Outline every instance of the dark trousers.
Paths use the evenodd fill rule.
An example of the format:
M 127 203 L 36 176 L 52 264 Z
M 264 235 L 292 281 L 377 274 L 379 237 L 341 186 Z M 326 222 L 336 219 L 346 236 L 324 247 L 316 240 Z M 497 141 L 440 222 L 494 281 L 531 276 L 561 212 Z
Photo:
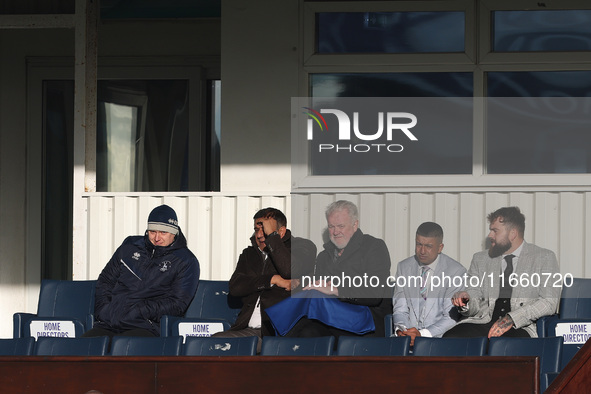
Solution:
M 446 332 L 442 337 L 487 337 L 490 329 L 496 320 L 485 324 L 465 323 L 461 323 Z M 517 329 L 513 328 L 510 329 L 501 336 L 505 337 L 530 337 L 529 333 L 523 329 Z
M 90 337 L 109 336 L 109 341 L 108 348 L 110 352 L 111 347 L 111 343 L 114 336 L 127 336 L 150 337 L 156 337 L 153 333 L 145 329 L 138 328 L 125 331 L 119 333 L 102 328 L 95 327 L 83 333 L 82 337 Z
M 511 310 L 510 305 L 510 298 L 499 298 L 496 302 L 491 321 L 485 324 L 467 323 L 461 323 L 455 326 L 446 332 L 442 337 L 487 337 L 490 329 L 498 319 L 504 317 Z M 529 333 L 523 329 L 516 329 L 513 327 L 502 335 L 504 337 L 530 337 Z
M 125 331 L 119 333 L 102 328 L 95 327 L 83 333 L 82 337 L 87 337 L 108 336 L 112 339 L 113 336 L 129 336 L 152 337 L 156 337 L 153 333 L 145 329 L 138 328 Z

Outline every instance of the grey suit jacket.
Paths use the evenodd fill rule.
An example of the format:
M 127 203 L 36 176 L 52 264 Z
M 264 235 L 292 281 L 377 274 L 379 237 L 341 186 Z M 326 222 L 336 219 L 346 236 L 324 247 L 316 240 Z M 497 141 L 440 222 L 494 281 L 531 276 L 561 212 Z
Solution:
M 557 280 L 560 274 L 555 252 L 524 242 L 522 250 L 514 272 L 517 285 L 513 289 L 511 299 L 511 311 L 509 315 L 513 319 L 515 328 L 523 328 L 533 337 L 537 337 L 536 322 L 538 318 L 556 313 L 561 292 L 562 280 Z M 495 303 L 499 295 L 502 273 L 502 257 L 490 258 L 487 250 L 475 254 L 468 272 L 469 280 L 466 291 L 470 294 L 467 311 L 461 313 L 469 317 L 460 323 L 470 323 L 485 324 L 491 321 Z
M 451 301 L 453 294 L 458 291 L 463 290 L 465 278 L 461 278 L 466 272 L 466 268 L 456 261 L 444 254 L 440 254 L 439 261 L 433 274 L 431 283 L 433 288 L 429 287 L 429 291 L 422 315 L 419 307 L 420 303 L 419 284 L 407 281 L 406 286 L 397 286 L 394 291 L 393 302 L 393 319 L 394 327 L 403 326 L 407 328 L 428 329 L 433 337 L 440 337 L 457 323 L 457 312 Z M 397 284 L 402 284 L 398 277 L 408 278 L 420 276 L 419 264 L 412 255 L 398 264 L 396 274 Z M 438 277 L 440 281 L 434 280 L 433 277 Z M 455 282 L 449 282 L 455 278 Z

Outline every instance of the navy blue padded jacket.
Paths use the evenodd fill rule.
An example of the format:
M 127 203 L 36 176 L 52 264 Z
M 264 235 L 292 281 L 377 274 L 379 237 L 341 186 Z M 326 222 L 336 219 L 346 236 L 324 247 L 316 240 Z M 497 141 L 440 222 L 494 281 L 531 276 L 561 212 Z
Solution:
M 95 310 L 95 326 L 119 333 L 130 329 L 141 328 L 149 330 L 156 335 L 160 334 L 160 319 L 162 315 L 183 316 L 194 296 L 197 288 L 200 272 L 198 260 L 188 248 L 184 235 L 180 231 L 173 243 L 166 247 L 154 246 L 149 240 L 148 235 L 127 237 L 116 251 L 99 276 L 96 287 Z

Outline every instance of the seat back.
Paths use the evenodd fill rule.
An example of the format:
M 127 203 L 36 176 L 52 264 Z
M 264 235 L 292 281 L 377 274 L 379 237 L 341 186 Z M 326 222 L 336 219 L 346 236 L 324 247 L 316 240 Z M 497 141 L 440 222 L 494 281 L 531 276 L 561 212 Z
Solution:
M 263 337 L 262 344 L 261 355 L 266 356 L 314 356 L 318 355 L 323 356 L 327 356 L 331 355 L 333 350 L 335 340 L 334 336 L 306 338 L 276 337 L 266 336 L 268 337 Z
M 77 281 L 59 280 L 43 280 L 41 286 L 39 298 L 37 316 L 42 318 L 45 317 L 71 317 L 85 322 L 87 315 L 94 313 L 94 301 L 96 284 L 96 280 Z
M 79 336 L 92 327 L 94 310 L 96 280 L 79 281 L 57 280 L 43 280 L 40 289 L 37 314 L 19 313 L 14 314 L 14 338 L 32 336 L 36 338 L 42 336 L 66 336 L 70 337 Z
M 540 372 L 541 392 L 547 387 L 543 384 L 546 380 L 545 375 L 551 373 L 560 371 L 562 353 L 563 337 L 531 338 L 521 338 L 495 337 L 490 339 L 488 354 L 490 356 L 537 356 L 540 360 Z
M 181 354 L 183 338 L 179 336 L 173 337 L 145 337 L 123 336 L 113 336 L 111 344 L 111 355 L 116 356 L 176 356 Z
M 568 286 L 569 282 L 567 279 L 563 285 L 561 296 L 559 312 L 560 319 L 591 319 L 591 278 L 573 278 L 572 285 Z
M 25 338 L 16 338 L 0 339 L 0 356 L 21 356 L 32 355 L 34 350 L 35 343 L 35 339 L 32 337 Z
M 165 315 L 161 319 L 161 336 L 175 336 L 179 335 L 184 336 L 190 333 L 202 335 L 210 335 L 215 332 L 229 329 L 236 319 L 242 307 L 242 303 L 241 298 L 229 295 L 229 281 L 204 280 L 200 280 L 196 293 L 183 318 Z M 179 323 L 183 326 L 179 330 Z M 194 332 L 190 330 L 197 330 Z
M 108 349 L 109 337 L 105 336 L 100 337 L 78 338 L 41 337 L 39 337 L 35 346 L 35 355 L 46 356 L 101 356 L 107 354 Z
M 550 336 L 555 335 L 550 333 L 550 327 L 560 322 L 561 319 L 587 319 L 591 322 L 591 279 L 587 278 L 573 278 L 571 282 L 567 277 L 562 285 L 562 288 L 558 314 L 554 314 L 549 316 L 544 316 L 538 319 L 536 323 L 537 327 L 537 332 L 539 337 Z
M 486 354 L 487 337 L 473 338 L 436 338 L 424 337 L 416 337 L 413 348 L 413 356 L 482 356 Z
M 223 319 L 232 324 L 234 323 L 242 307 L 242 302 L 240 298 L 229 295 L 229 281 L 204 280 L 200 280 L 196 293 L 184 316 L 190 318 L 202 317 L 207 318 Z
M 337 355 L 342 356 L 405 356 L 409 353 L 410 337 L 365 337 L 341 336 L 338 341 L 337 350 Z
M 189 356 L 241 356 L 256 355 L 256 350 L 258 339 L 256 336 L 250 336 L 248 337 L 234 337 L 230 338 L 212 337 L 186 337 L 183 349 L 183 354 Z

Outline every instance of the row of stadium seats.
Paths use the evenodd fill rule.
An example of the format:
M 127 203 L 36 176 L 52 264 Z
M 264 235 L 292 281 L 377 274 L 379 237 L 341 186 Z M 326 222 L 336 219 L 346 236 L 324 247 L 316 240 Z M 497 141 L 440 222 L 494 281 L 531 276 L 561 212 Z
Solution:
M 96 280 L 80 281 L 45 280 L 41 282 L 37 314 L 16 312 L 13 317 L 13 338 L 40 337 L 36 331 L 36 322 L 59 322 L 66 321 L 71 322 L 72 333 L 68 333 L 70 337 L 78 337 L 93 326 L 94 320 L 94 300 Z M 200 280 L 197 291 L 186 312 L 184 317 L 162 316 L 161 325 L 162 336 L 178 336 L 178 322 L 218 322 L 222 324 L 224 330 L 229 328 L 236 319 L 242 306 L 241 298 L 229 296 L 228 281 Z
M 34 323 L 45 322 L 50 330 L 54 328 L 47 322 L 71 321 L 73 331 L 70 336 L 78 337 L 93 325 L 95 281 L 69 281 L 43 280 L 41 287 L 37 314 L 19 313 L 14 314 L 14 338 L 39 337 L 35 331 L 39 326 Z M 220 329 L 228 329 L 235 320 L 241 308 L 241 299 L 229 295 L 228 281 L 201 280 L 194 298 L 183 317 L 163 316 L 161 320 L 161 336 L 165 337 L 187 335 L 187 332 L 179 332 L 179 328 L 184 324 L 215 323 L 220 325 Z M 557 335 L 563 335 L 564 327 L 573 327 L 575 337 L 584 339 L 591 334 L 585 332 L 587 325 L 591 325 L 591 279 L 576 278 L 563 285 L 559 314 L 539 319 L 537 323 L 539 337 L 553 337 Z M 575 344 L 567 340 L 563 347 L 563 355 L 559 371 L 567 364 L 585 342 Z M 390 329 L 386 336 L 391 335 L 391 314 L 387 319 L 386 327 Z M 41 335 L 51 335 L 56 333 L 45 333 Z
M 502 356 L 538 356 L 544 360 L 548 360 L 549 364 L 541 369 L 556 371 L 560 367 L 562 337 L 532 338 L 491 338 L 489 344 L 487 338 L 432 338 L 420 337 L 416 338 L 414 348 L 410 349 L 410 337 L 375 337 L 341 336 L 335 351 L 335 337 L 302 338 L 280 337 L 264 337 L 262 347 L 261 355 L 301 356 L 335 355 L 348 356 L 481 356 L 489 355 Z M 257 337 L 222 338 L 218 337 L 186 337 L 185 342 L 181 336 L 154 337 L 114 336 L 109 352 L 109 338 L 105 337 L 63 338 L 53 337 L 0 339 L 0 355 L 32 355 L 53 356 L 60 355 L 83 356 L 123 355 L 144 356 L 212 355 L 219 356 L 239 356 L 256 355 Z
M 410 337 L 385 337 L 381 338 L 369 337 L 343 336 L 339 340 L 335 351 L 335 337 L 304 338 L 264 337 L 262 344 L 261 356 L 407 356 L 537 356 L 540 360 L 541 388 L 545 389 L 551 380 L 559 373 L 562 354 L 562 337 L 532 338 L 493 338 L 489 341 L 485 338 L 429 338 L 417 337 L 410 353 Z M 0 339 L 0 356 L 103 356 L 107 355 L 116 356 L 255 356 L 258 337 L 227 338 L 207 337 L 187 337 L 184 343 L 181 336 L 159 337 L 144 337 L 114 336 L 109 350 L 109 337 L 71 338 L 39 337 L 37 341 L 33 338 Z

